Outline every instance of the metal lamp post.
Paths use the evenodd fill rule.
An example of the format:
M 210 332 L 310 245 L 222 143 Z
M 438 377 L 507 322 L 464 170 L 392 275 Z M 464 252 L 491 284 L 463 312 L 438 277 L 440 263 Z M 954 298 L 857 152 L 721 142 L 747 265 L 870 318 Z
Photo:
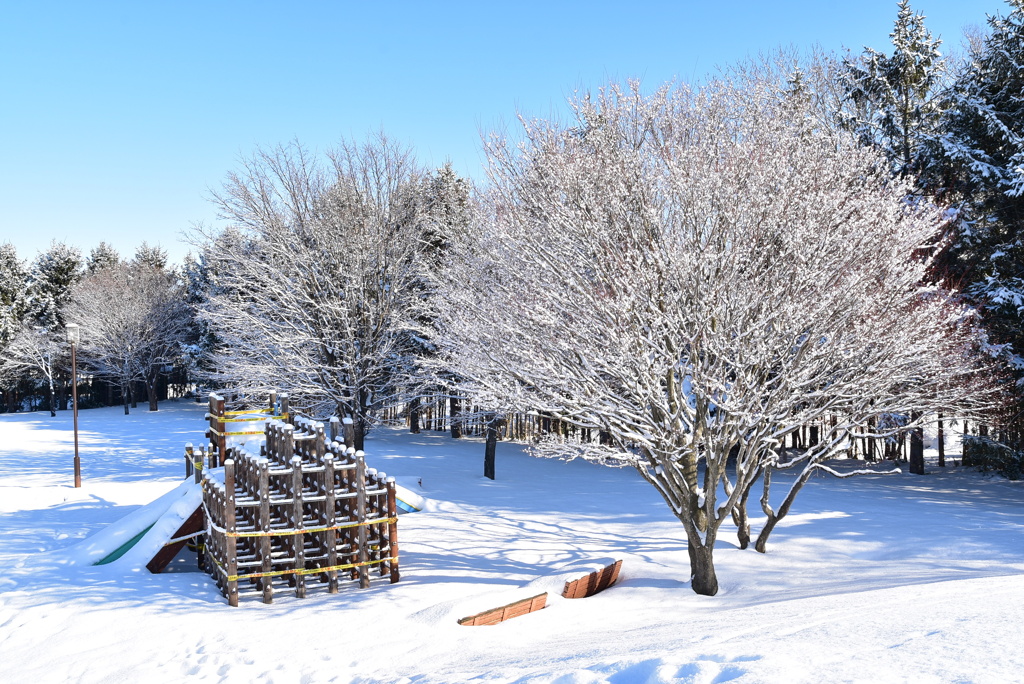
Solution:
M 78 416 L 76 348 L 80 341 L 80 327 L 76 324 L 66 324 L 67 339 L 71 346 L 72 374 L 73 417 L 74 431 L 74 486 L 77 488 L 81 487 L 81 471 L 78 438 Z

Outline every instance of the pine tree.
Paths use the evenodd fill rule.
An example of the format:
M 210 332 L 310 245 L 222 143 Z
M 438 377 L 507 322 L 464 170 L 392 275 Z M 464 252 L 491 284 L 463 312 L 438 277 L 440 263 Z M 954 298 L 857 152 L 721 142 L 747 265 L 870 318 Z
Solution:
M 28 314 L 33 319 L 33 323 L 52 331 L 62 331 L 65 323 L 62 311 L 69 299 L 71 288 L 82 276 L 82 258 L 79 249 L 55 240 L 47 251 L 40 253 L 31 265 L 28 280 Z
M 924 24 L 925 16 L 912 10 L 908 0 L 901 0 L 893 31 L 890 36 L 894 50 L 890 56 L 867 47 L 860 57 L 846 59 L 846 84 L 848 96 L 854 105 L 854 113 L 848 116 L 847 125 L 856 132 L 863 142 L 877 147 L 884 153 L 897 174 L 919 176 L 928 168 L 932 142 L 941 120 L 942 85 L 947 63 L 939 51 L 941 40 L 933 37 Z
M 977 308 L 988 331 L 991 351 L 1003 356 L 1016 382 L 1013 391 L 1019 401 L 1024 401 L 1024 323 L 1024 243 L 1020 229 L 1024 220 L 1024 33 L 1024 0 L 1008 0 L 1011 10 L 1008 15 L 989 17 L 989 35 L 974 44 L 949 96 L 949 109 L 944 121 L 941 164 L 950 189 L 961 197 L 957 215 L 955 239 L 945 262 L 948 278 L 962 285 Z
M 151 246 L 144 240 L 136 251 L 134 259 L 136 263 L 145 265 L 157 270 L 162 270 L 167 267 L 168 259 L 168 253 L 158 245 Z
M 218 343 L 217 337 L 207 322 L 198 316 L 199 311 L 208 303 L 212 286 L 212 277 L 209 266 L 209 261 L 201 251 L 198 259 L 190 253 L 185 256 L 181 269 L 181 280 L 185 295 L 185 301 L 191 310 L 191 320 L 182 348 L 182 358 L 190 383 L 208 379 L 212 371 L 208 361 Z
M 6 411 L 13 411 L 14 399 L 14 391 L 21 379 L 21 374 L 5 362 L 10 356 L 8 348 L 19 330 L 24 313 L 26 298 L 26 286 L 27 272 L 24 262 L 18 258 L 16 250 L 12 244 L 6 243 L 0 245 L 0 388 L 4 389 L 3 404 Z
M 102 240 L 99 245 L 91 250 L 88 258 L 86 262 L 86 269 L 87 273 L 92 274 L 99 270 L 110 268 L 120 263 L 120 256 L 116 249 L 106 242 Z
M 70 298 L 72 288 L 82 276 L 83 264 L 80 250 L 64 243 L 54 241 L 48 250 L 39 254 L 31 265 L 27 279 L 25 307 L 26 314 L 8 349 L 7 367 L 28 376 L 32 375 L 45 384 L 51 416 L 55 415 L 57 404 L 57 390 L 71 374 L 65 370 L 66 345 L 63 341 L 65 324 L 64 309 Z
M 23 315 L 25 302 L 25 293 L 27 274 L 23 261 L 19 259 L 15 247 L 9 243 L 5 243 L 0 246 L 0 350 L 9 343 Z
M 436 297 L 437 283 L 444 278 L 445 266 L 454 244 L 464 241 L 468 235 L 470 222 L 470 183 L 457 174 L 449 162 L 424 178 L 420 194 L 423 210 L 419 257 L 423 262 L 423 276 L 415 286 L 426 303 L 419 321 L 422 330 L 433 330 L 437 316 L 437 307 L 446 305 Z M 410 343 L 421 367 L 413 379 L 418 388 L 413 388 L 413 396 L 410 403 L 410 430 L 418 433 L 420 397 L 424 393 L 448 395 L 450 420 L 451 437 L 461 437 L 461 398 L 454 392 L 458 379 L 444 368 L 433 374 L 428 371 L 437 354 L 432 340 L 422 335 L 414 335 Z

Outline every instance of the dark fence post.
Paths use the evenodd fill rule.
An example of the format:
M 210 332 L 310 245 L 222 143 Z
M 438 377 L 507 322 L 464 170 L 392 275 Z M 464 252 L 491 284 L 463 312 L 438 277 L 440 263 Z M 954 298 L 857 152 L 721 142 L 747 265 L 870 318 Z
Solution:
M 487 414 L 484 468 L 484 476 L 492 480 L 495 480 L 495 464 L 497 433 L 497 421 L 494 414 Z

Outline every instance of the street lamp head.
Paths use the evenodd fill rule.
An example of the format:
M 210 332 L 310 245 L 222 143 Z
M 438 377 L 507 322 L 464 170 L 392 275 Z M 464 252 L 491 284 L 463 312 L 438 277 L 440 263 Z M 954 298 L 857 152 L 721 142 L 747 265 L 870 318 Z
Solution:
M 66 325 L 67 341 L 72 344 L 77 345 L 80 341 L 80 326 L 76 324 L 70 323 Z

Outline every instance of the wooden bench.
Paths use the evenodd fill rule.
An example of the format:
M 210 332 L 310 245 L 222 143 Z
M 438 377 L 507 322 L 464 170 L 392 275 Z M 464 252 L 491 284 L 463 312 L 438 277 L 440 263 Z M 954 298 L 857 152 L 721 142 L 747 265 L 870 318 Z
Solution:
M 613 585 L 617 580 L 621 566 L 623 560 L 619 560 L 614 563 L 599 570 L 592 572 L 577 579 L 566 582 L 561 595 L 565 598 L 573 599 L 590 597 Z
M 458 620 L 459 625 L 469 626 L 493 625 L 523 615 L 543 609 L 546 604 L 547 592 L 517 601 L 498 608 L 488 610 Z

